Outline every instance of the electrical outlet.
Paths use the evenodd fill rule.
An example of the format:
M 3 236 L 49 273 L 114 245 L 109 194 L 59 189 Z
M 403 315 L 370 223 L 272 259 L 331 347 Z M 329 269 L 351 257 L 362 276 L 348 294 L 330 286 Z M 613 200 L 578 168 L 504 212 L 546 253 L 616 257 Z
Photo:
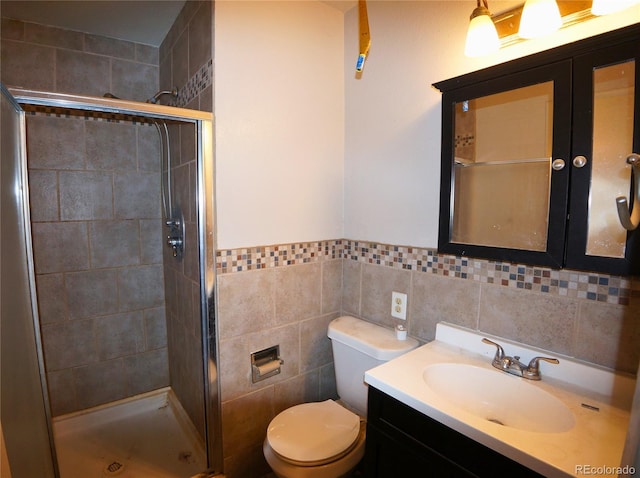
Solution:
M 406 320 L 407 294 L 396 292 L 392 292 L 392 297 L 391 312 L 391 316 L 402 320 Z

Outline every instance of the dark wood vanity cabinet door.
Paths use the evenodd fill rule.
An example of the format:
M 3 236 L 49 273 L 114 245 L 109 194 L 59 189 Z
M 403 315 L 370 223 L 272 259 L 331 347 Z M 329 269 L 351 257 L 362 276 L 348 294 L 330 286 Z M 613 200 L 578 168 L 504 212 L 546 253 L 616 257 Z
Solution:
M 539 474 L 423 414 L 370 386 L 369 392 L 366 448 L 364 460 L 364 477 L 369 478 L 387 478 L 391 477 L 414 478 L 494 478 L 498 477 L 543 478 Z

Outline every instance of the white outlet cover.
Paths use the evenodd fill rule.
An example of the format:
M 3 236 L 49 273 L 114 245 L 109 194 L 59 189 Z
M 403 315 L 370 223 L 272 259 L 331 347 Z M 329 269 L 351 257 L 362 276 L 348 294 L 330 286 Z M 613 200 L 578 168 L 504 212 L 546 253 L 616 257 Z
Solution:
M 392 317 L 397 318 L 401 320 L 406 320 L 407 298 L 407 294 L 397 292 L 393 291 L 392 294 L 391 313 Z

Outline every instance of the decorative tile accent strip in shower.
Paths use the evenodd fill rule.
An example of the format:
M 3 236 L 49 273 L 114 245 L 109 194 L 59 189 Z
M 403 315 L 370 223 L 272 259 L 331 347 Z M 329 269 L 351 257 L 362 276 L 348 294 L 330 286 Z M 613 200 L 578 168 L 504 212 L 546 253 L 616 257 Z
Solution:
M 571 298 L 577 298 L 609 303 L 627 305 L 631 297 L 640 297 L 640 278 L 622 277 L 596 273 L 566 270 L 555 270 L 548 268 L 439 254 L 433 249 L 392 245 L 342 239 L 303 243 L 275 245 L 217 251 L 216 263 L 218 273 L 228 273 L 298 264 L 340 258 L 388 267 L 453 277 Z
M 202 65 L 198 71 L 190 78 L 186 85 L 179 90 L 175 106 L 184 107 L 188 104 L 208 87 L 212 85 L 213 73 L 213 68 L 212 59 L 209 59 L 209 61 Z
M 82 117 L 88 120 L 103 121 L 111 123 L 130 122 L 133 124 L 146 124 L 151 125 L 152 121 L 148 118 L 140 116 L 120 113 L 115 113 L 100 111 L 91 111 L 67 108 L 63 108 L 55 106 L 48 106 L 25 104 L 20 104 L 26 114 L 34 116 L 52 116 L 65 118 L 78 117 Z

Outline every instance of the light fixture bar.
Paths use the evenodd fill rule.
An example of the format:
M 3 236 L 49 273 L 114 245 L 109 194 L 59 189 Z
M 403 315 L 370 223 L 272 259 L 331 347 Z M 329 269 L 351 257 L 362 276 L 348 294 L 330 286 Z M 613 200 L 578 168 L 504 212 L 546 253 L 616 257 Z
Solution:
M 518 36 L 518 32 L 524 4 L 522 4 L 511 9 L 493 15 L 492 18 L 499 36 L 501 47 L 509 46 L 526 40 Z M 595 17 L 591 12 L 592 1 L 570 0 L 558 0 L 557 2 L 559 11 L 563 21 L 561 29 L 591 18 Z

